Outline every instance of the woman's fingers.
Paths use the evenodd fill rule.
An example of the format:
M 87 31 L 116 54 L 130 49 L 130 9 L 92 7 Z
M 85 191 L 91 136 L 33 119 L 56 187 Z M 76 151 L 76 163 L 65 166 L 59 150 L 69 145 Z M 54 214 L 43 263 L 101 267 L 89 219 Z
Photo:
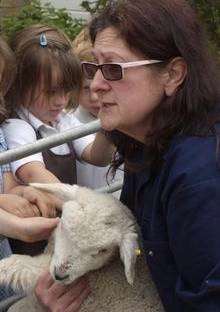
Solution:
M 60 311 L 67 312 L 65 311 L 73 312 L 78 311 L 82 303 L 88 295 L 90 291 L 90 289 L 86 278 L 81 278 L 75 282 L 69 285 L 64 285 L 60 283 L 54 282 L 52 278 L 49 273 L 46 273 L 41 276 L 38 281 L 35 289 L 35 293 L 40 303 L 49 311 Z
M 79 295 L 72 303 L 68 306 L 67 307 L 65 310 L 65 312 L 75 312 L 79 311 L 82 304 L 88 296 L 89 295 L 91 291 L 89 287 L 86 287 Z
M 88 283 L 85 278 L 80 278 L 78 281 L 73 283 L 69 285 L 68 286 L 59 284 L 55 282 L 52 286 L 49 291 L 49 293 L 54 294 L 52 295 L 58 298 L 59 298 L 59 304 L 63 305 L 62 306 L 62 307 L 66 307 L 70 305 L 71 303 L 77 299 L 86 288 L 89 289 L 88 284 Z
M 38 279 L 35 289 L 35 294 L 38 299 L 42 304 L 47 301 L 47 294 L 45 290 L 46 289 L 51 289 L 49 288 L 53 285 L 54 281 L 50 273 L 48 272 L 46 272 L 42 274 L 41 275 Z

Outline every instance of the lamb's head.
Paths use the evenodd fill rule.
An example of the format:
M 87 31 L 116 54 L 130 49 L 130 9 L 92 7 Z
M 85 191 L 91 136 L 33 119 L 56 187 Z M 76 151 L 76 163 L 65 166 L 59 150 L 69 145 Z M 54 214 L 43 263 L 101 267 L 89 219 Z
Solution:
M 134 277 L 134 270 L 136 259 L 136 249 L 138 248 L 136 227 L 136 223 L 132 214 L 123 204 L 111 195 L 98 193 L 85 187 L 73 186 L 62 184 L 39 184 L 35 183 L 31 186 L 54 193 L 64 201 L 61 220 L 55 232 L 55 246 L 50 268 L 51 273 L 55 280 L 59 280 L 66 284 L 71 282 L 88 272 L 99 268 L 106 264 L 119 247 L 121 259 L 124 264 L 127 281 L 132 285 Z

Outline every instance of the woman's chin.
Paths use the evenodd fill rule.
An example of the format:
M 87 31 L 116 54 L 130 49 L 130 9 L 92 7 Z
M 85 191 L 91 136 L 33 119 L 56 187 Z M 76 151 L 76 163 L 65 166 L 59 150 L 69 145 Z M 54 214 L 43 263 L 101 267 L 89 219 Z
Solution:
M 108 121 L 100 119 L 101 123 L 102 130 L 103 129 L 107 131 L 112 131 L 116 129 L 116 128 L 114 124 Z

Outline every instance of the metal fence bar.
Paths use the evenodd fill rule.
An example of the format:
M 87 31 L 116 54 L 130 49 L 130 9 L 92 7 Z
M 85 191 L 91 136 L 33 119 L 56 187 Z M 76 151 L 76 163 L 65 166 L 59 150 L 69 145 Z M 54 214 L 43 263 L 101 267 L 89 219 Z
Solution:
M 121 180 L 119 181 L 117 181 L 113 183 L 110 185 L 106 186 L 96 189 L 97 192 L 104 193 L 112 193 L 117 191 L 121 189 L 123 184 L 123 181 Z
M 60 145 L 69 141 L 74 140 L 98 131 L 101 127 L 99 120 L 95 120 L 84 125 L 69 129 L 61 133 L 49 136 L 50 137 L 40 139 L 33 143 L 29 144 L 25 144 L 24 146 L 10 150 L 6 151 L 7 152 L 0 153 L 0 165 L 8 163 L 42 151 L 49 148 Z

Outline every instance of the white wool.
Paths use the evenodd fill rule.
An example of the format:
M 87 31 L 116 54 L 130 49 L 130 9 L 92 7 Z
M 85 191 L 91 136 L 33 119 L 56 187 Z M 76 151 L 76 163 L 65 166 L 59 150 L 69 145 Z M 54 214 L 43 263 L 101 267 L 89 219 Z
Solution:
M 33 293 L 39 275 L 49 267 L 52 277 L 62 279 L 63 283 L 68 284 L 84 274 L 88 274 L 92 292 L 81 308 L 81 312 L 108 312 L 118 311 L 141 312 L 164 312 L 142 255 L 136 262 L 136 251 L 138 244 L 137 225 L 131 212 L 119 201 L 110 194 L 101 194 L 87 188 L 62 184 L 32 184 L 37 188 L 54 193 L 63 200 L 61 221 L 49 242 L 44 254 L 34 257 L 19 255 L 14 255 L 0 261 L 0 283 L 10 285 L 15 290 L 22 290 L 26 292 L 27 296 L 12 306 L 8 311 L 25 312 L 42 311 Z M 135 281 L 135 262 L 137 267 Z

